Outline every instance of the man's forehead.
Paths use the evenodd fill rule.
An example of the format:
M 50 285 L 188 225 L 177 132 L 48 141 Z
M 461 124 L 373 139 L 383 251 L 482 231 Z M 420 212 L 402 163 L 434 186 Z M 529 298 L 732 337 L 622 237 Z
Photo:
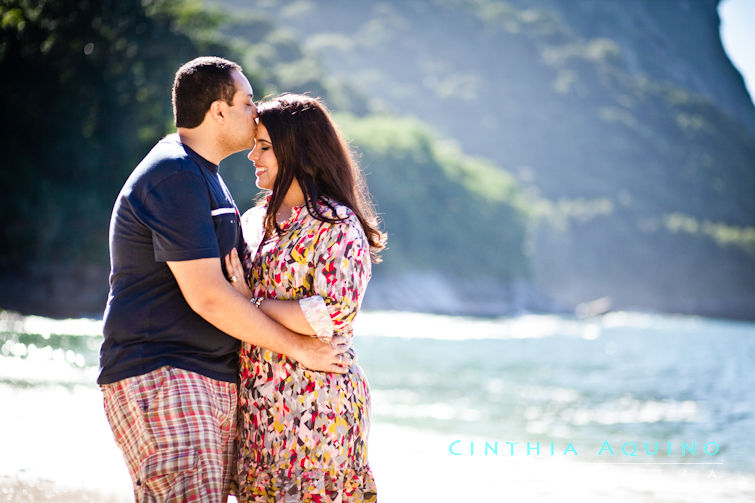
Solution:
M 253 96 L 253 90 L 251 85 L 246 77 L 241 73 L 235 70 L 233 75 L 236 86 L 237 92 L 241 92 L 246 95 Z

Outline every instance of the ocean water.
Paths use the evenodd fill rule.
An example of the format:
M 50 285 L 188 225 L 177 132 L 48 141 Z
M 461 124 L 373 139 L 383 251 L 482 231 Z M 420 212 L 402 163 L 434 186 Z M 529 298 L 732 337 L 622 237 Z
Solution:
M 544 501 L 754 501 L 755 494 L 755 324 L 692 317 L 619 312 L 585 320 L 553 315 L 524 315 L 511 318 L 481 319 L 396 312 L 365 312 L 357 319 L 355 346 L 370 383 L 373 400 L 370 456 L 382 501 Z M 46 482 L 98 492 L 104 501 L 129 501 L 130 483 L 106 423 L 95 379 L 101 324 L 96 320 L 54 320 L 0 313 L 0 426 L 3 432 L 0 477 Z
M 638 445 L 639 456 L 617 456 L 629 461 L 721 462 L 724 470 L 755 472 L 755 324 L 695 318 L 626 313 L 614 313 L 586 321 L 554 316 L 524 316 L 512 319 L 480 320 L 410 314 L 366 316 L 362 321 L 358 352 L 380 406 L 373 412 L 377 421 L 455 435 L 464 440 L 473 436 L 502 443 L 520 441 L 564 448 L 571 442 L 579 456 L 597 454 L 605 441 L 615 451 L 629 441 Z M 658 454 L 647 456 L 645 444 L 651 453 L 658 442 Z M 611 459 L 610 451 L 605 447 L 601 459 Z M 687 447 L 682 457 L 682 441 Z

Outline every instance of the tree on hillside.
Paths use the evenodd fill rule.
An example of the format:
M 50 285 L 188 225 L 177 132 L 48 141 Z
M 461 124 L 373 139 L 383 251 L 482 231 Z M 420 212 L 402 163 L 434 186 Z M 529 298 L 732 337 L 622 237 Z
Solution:
M 0 271 L 5 274 L 41 261 L 51 264 L 107 264 L 107 223 L 115 196 L 126 177 L 155 141 L 171 127 L 170 90 L 173 74 L 181 63 L 204 52 L 227 53 L 227 48 L 202 35 L 210 32 L 217 19 L 203 14 L 194 3 L 163 0 L 1 0 L 0 11 L 0 98 L 4 112 L 0 130 L 0 147 L 6 156 L 0 178 L 0 210 L 6 222 L 0 231 Z

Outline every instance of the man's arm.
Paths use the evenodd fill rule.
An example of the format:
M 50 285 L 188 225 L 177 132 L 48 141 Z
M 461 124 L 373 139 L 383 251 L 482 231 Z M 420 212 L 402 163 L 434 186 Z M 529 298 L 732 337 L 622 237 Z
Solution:
M 176 279 L 184 297 L 191 308 L 206 320 L 222 331 L 236 338 L 291 357 L 309 369 L 339 373 L 345 373 L 352 362 L 346 351 L 348 347 L 345 338 L 334 339 L 332 345 L 320 341 L 315 338 L 294 333 L 275 322 L 254 306 L 228 283 L 223 275 L 219 257 L 183 261 L 172 261 L 166 262 Z M 339 367 L 339 354 L 341 363 Z
M 260 310 L 273 320 L 296 333 L 314 336 L 316 333 L 303 313 L 298 300 L 284 300 L 265 298 L 259 305 Z M 232 286 L 246 298 L 251 300 L 254 295 L 244 279 L 245 274 L 237 249 L 233 249 L 230 254 L 225 257 L 225 265 L 229 275 L 233 275 L 241 279 Z

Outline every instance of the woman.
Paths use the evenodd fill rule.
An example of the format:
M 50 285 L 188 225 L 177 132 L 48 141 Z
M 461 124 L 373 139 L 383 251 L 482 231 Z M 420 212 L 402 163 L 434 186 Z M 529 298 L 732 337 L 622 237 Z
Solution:
M 260 105 L 256 145 L 248 157 L 254 162 L 257 187 L 271 191 L 266 201 L 244 214 L 241 225 L 251 254 L 247 263 L 249 287 L 239 280 L 234 284 L 264 312 L 292 330 L 327 340 L 335 334 L 352 336 L 352 324 L 371 273 L 371 265 L 385 241 L 357 166 L 322 103 L 310 97 L 289 94 Z M 266 349 L 244 344 L 240 356 L 237 489 L 238 501 L 308 501 L 356 502 L 376 500 L 375 484 L 367 460 L 367 441 L 370 401 L 368 384 L 360 368 L 354 363 L 346 374 L 323 373 L 307 370 L 291 359 Z M 231 274 L 244 275 L 237 253 L 225 262 Z

